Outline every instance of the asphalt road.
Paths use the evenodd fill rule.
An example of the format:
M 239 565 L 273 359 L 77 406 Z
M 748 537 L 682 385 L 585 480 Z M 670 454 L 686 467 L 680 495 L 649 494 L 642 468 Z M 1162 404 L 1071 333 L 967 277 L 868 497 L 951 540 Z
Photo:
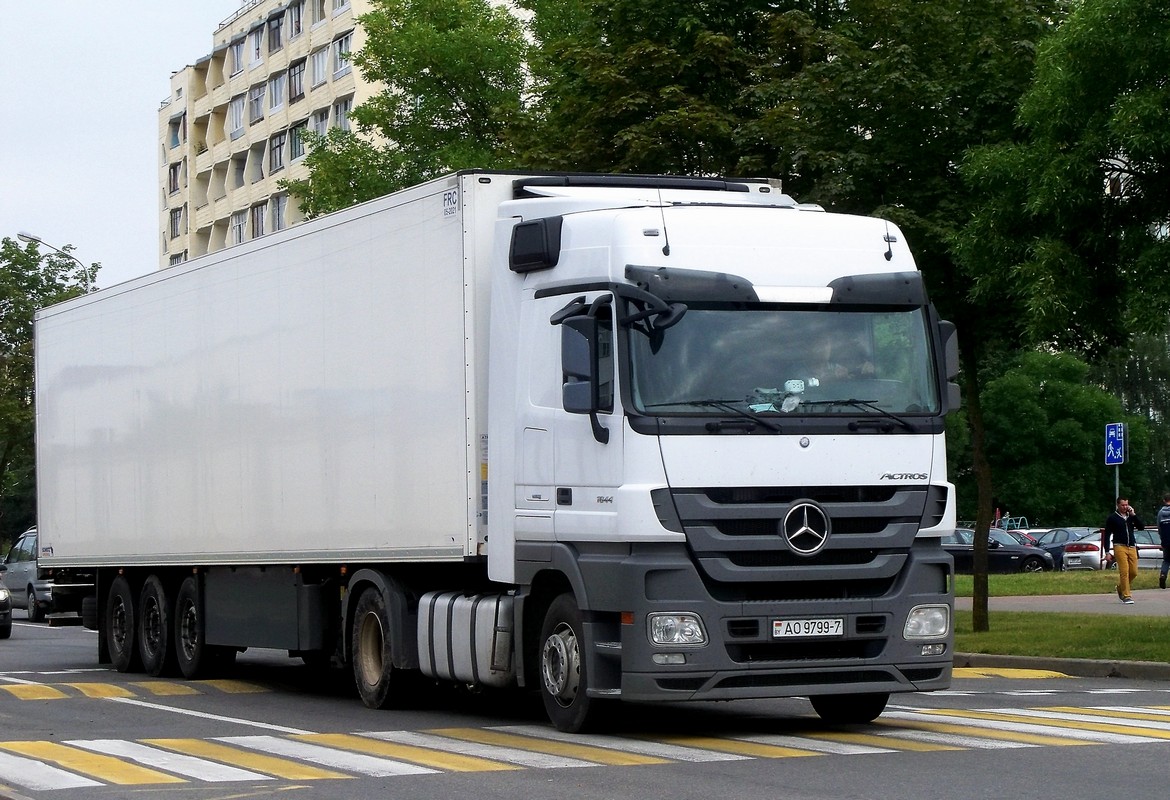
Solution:
M 1106 787 L 1129 796 L 1161 793 L 1170 746 L 1170 682 L 1076 677 L 1039 671 L 958 669 L 950 691 L 894 696 L 884 716 L 870 726 L 830 726 L 817 719 L 806 699 L 628 706 L 597 735 L 565 737 L 551 729 L 533 697 L 517 693 L 431 691 L 392 711 L 365 710 L 349 688 L 324 684 L 312 671 L 276 651 L 245 652 L 230 679 L 193 682 L 117 673 L 97 665 L 94 633 L 77 628 L 55 628 L 18 621 L 13 639 L 0 643 L 0 797 L 15 800 L 123 800 L 165 797 L 177 800 L 380 800 L 389 796 L 427 800 L 565 797 L 575 800 L 709 800 L 713 797 L 754 797 L 793 800 L 915 800 L 1027 797 L 1031 800 L 1096 800 Z

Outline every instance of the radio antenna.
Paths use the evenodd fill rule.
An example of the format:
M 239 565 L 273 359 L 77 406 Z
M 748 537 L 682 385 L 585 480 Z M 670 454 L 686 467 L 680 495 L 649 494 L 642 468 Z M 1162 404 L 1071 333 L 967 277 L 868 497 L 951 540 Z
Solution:
M 658 197 L 660 205 L 660 215 L 662 222 L 662 226 L 664 238 L 664 245 L 662 249 L 663 256 L 669 256 L 670 252 L 669 237 L 664 214 L 664 202 L 662 196 L 661 188 L 660 185 L 657 189 Z

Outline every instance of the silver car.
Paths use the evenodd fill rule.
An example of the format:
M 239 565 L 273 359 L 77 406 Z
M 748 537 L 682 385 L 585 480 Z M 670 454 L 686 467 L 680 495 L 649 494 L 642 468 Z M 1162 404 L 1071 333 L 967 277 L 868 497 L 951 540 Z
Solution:
M 37 529 L 33 527 L 21 534 L 0 566 L 0 577 L 11 593 L 13 607 L 26 608 L 28 618 L 33 621 L 42 621 L 52 602 L 52 585 L 50 581 L 38 579 L 37 562 Z
M 1107 567 L 1110 559 L 1102 547 L 1102 529 L 1094 529 L 1075 541 L 1065 545 L 1063 559 L 1064 570 L 1082 569 L 1100 570 Z

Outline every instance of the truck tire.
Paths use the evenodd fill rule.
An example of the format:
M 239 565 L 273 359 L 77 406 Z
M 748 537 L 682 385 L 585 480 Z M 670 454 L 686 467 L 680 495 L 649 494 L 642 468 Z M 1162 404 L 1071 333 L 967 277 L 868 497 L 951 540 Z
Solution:
M 138 648 L 144 670 L 149 674 L 156 677 L 174 672 L 176 664 L 173 642 L 173 607 L 161 580 L 155 575 L 151 575 L 144 584 L 139 602 Z
M 111 583 L 102 630 L 102 635 L 106 642 L 112 664 L 116 670 L 123 673 L 141 671 L 141 665 L 138 655 L 136 643 L 137 619 L 135 613 L 135 604 L 129 583 L 125 576 L 119 576 Z
M 41 622 L 45 620 L 45 614 L 44 610 L 39 603 L 33 590 L 30 586 L 27 591 L 27 617 L 30 622 Z
M 566 593 L 557 597 L 549 607 L 541 630 L 539 659 L 540 689 L 545 709 L 550 720 L 558 730 L 573 733 L 583 731 L 594 719 L 598 703 L 587 695 L 588 675 L 584 656 L 583 617 L 573 596 Z
M 831 695 L 815 696 L 810 698 L 813 708 L 823 721 L 832 724 L 862 724 L 871 722 L 882 713 L 889 699 L 889 693 Z
M 176 596 L 174 615 L 174 632 L 175 654 L 179 669 L 185 679 L 192 680 L 205 676 L 210 670 L 213 657 L 205 638 L 205 625 L 201 598 L 197 581 L 194 576 L 188 576 L 182 583 Z
M 99 619 L 97 599 L 96 596 L 88 595 L 82 598 L 80 610 L 81 625 L 88 630 L 98 630 L 99 626 Z
M 385 601 L 380 590 L 375 587 L 368 587 L 362 592 L 356 605 L 351 631 L 351 659 L 355 685 L 366 707 L 377 709 L 385 708 L 390 704 L 394 671 L 389 633 L 390 623 Z

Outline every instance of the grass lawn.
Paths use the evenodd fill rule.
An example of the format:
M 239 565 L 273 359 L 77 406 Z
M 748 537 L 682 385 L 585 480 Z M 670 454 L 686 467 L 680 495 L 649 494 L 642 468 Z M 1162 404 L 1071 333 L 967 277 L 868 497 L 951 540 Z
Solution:
M 958 611 L 955 620 L 955 650 L 960 652 L 1076 658 L 1170 662 L 1170 617 L 1129 617 L 1039 612 L 989 612 L 989 632 L 973 633 L 971 612 Z M 1113 594 L 1118 574 L 1113 570 L 1091 571 L 1079 571 L 989 575 L 989 596 L 1008 596 L 1079 594 Z M 1145 569 L 1140 571 L 1133 588 L 1157 588 L 1158 570 Z M 972 596 L 973 577 L 969 575 L 955 575 L 956 596 Z

